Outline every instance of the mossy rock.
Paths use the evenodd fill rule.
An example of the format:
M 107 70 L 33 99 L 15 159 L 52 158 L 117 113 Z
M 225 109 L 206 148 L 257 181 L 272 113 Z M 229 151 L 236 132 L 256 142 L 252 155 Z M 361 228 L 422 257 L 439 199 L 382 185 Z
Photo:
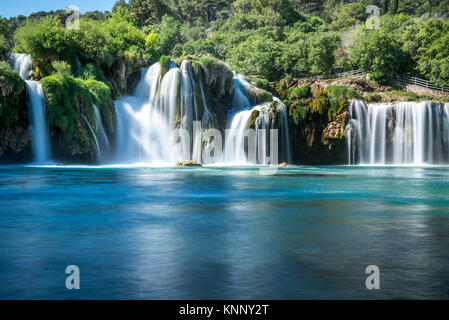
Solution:
M 28 128 L 28 115 L 26 85 L 17 72 L 12 70 L 6 62 L 0 62 L 0 164 L 8 163 L 25 162 L 31 160 L 31 143 L 30 134 Z
M 163 76 L 167 73 L 171 66 L 172 62 L 171 58 L 168 56 L 162 55 L 159 60 L 160 68 L 160 77 L 163 78 Z
M 250 117 L 249 124 L 249 128 L 254 129 L 255 129 L 256 121 L 260 114 L 259 110 L 253 110 Z
M 41 82 L 44 90 L 47 106 L 47 121 L 50 134 L 52 141 L 53 152 L 56 159 L 73 161 L 74 160 L 89 162 L 93 161 L 97 152 L 95 141 L 93 136 L 86 121 L 87 120 L 92 128 L 95 128 L 95 116 L 93 105 L 94 103 L 99 110 L 106 133 L 111 137 L 115 130 L 115 116 L 114 105 L 111 96 L 111 91 L 106 84 L 92 79 L 86 81 L 68 76 L 53 75 L 42 79 Z

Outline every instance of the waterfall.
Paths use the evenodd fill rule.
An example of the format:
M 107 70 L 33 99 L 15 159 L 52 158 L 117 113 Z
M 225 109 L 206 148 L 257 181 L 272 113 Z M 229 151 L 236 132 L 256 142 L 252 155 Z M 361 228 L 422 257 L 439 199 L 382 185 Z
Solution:
M 20 76 L 23 80 L 28 80 L 30 77 L 32 64 L 30 56 L 26 54 L 10 53 L 8 56 L 12 69 L 18 72 Z
M 242 110 L 238 109 L 233 116 L 231 113 L 231 123 L 227 132 L 225 139 L 225 144 L 224 159 L 226 163 L 247 164 L 247 158 L 245 150 L 245 138 L 247 135 L 246 131 L 248 128 L 250 117 L 254 109 L 249 108 L 245 108 Z
M 117 148 L 115 157 L 117 162 L 124 163 L 134 163 L 138 162 L 155 163 L 162 163 L 173 162 L 177 161 L 176 146 L 171 136 L 172 136 L 174 118 L 177 101 L 177 82 L 179 81 L 180 71 L 176 68 L 171 68 L 165 75 L 161 82 L 160 77 L 161 68 L 158 62 L 150 67 L 142 69 L 142 76 L 140 81 L 133 96 L 127 96 L 115 101 L 117 120 Z
M 30 128 L 29 128 L 31 135 L 33 152 L 36 162 L 43 163 L 50 160 L 50 150 L 49 137 L 46 122 L 46 108 L 44 95 L 42 86 L 38 81 L 27 80 L 26 83 L 27 87 L 30 124 Z
M 117 162 L 124 163 L 171 163 L 181 160 L 193 160 L 201 164 L 203 150 L 207 148 L 210 141 L 205 141 L 204 136 L 205 130 L 210 129 L 215 121 L 214 115 L 209 111 L 201 73 L 195 74 L 191 61 L 184 60 L 178 68 L 174 63 L 162 77 L 160 64 L 156 63 L 149 68 L 143 69 L 141 78 L 134 94 L 115 101 L 117 120 L 117 148 L 115 156 Z M 253 93 L 254 87 L 244 80 L 242 76 L 234 73 L 234 85 L 233 106 L 228 115 L 228 126 L 232 135 L 236 136 L 237 146 L 226 140 L 224 148 L 225 154 L 223 160 L 230 162 L 248 163 L 245 135 L 252 111 L 257 110 L 259 114 L 256 131 L 261 132 L 265 127 L 268 131 L 267 136 L 254 139 L 267 139 L 270 129 L 275 127 L 275 113 L 280 115 L 281 139 L 282 158 L 288 161 L 290 152 L 289 147 L 286 109 L 278 99 L 276 106 L 272 111 L 271 102 L 254 106 L 258 98 Z M 266 163 L 268 158 L 266 154 L 269 149 L 259 150 L 262 160 L 258 163 Z M 236 159 L 232 159 L 235 150 Z
M 234 72 L 234 94 L 233 107 L 228 116 L 229 120 L 228 131 L 226 135 L 224 157 L 225 162 L 230 163 L 242 164 L 253 163 L 266 164 L 275 161 L 280 157 L 281 161 L 290 162 L 291 158 L 288 125 L 288 121 L 286 108 L 279 99 L 274 97 L 273 101 L 277 103 L 276 107 L 279 114 L 279 123 L 278 128 L 274 125 L 276 116 L 271 107 L 271 102 L 259 104 L 254 106 L 257 102 L 252 93 L 254 87 L 249 83 L 238 73 Z M 280 130 L 280 134 L 278 146 L 280 153 L 275 155 L 275 159 L 270 159 L 273 155 L 271 151 L 268 147 L 274 145 L 274 137 L 270 137 L 271 129 L 276 129 Z M 253 134 L 249 129 L 251 115 L 256 111 L 258 115 L 255 122 L 255 131 Z M 266 154 L 270 151 L 270 157 Z
M 101 161 L 102 160 L 100 148 L 100 144 L 99 144 L 97 136 L 90 123 L 86 116 L 84 114 L 80 115 L 87 125 L 94 139 L 95 145 L 96 145 L 97 155 L 97 160 Z M 92 157 L 93 159 L 93 156 Z
M 39 163 L 49 161 L 50 157 L 50 147 L 49 138 L 46 121 L 46 107 L 44 94 L 42 86 L 38 81 L 28 80 L 31 74 L 31 69 L 32 65 L 30 57 L 24 54 L 11 53 L 9 56 L 10 63 L 13 70 L 17 71 L 22 79 L 26 81 L 28 100 L 29 120 L 30 124 L 29 129 L 31 135 L 34 160 Z
M 448 104 L 444 105 L 430 102 L 403 102 L 395 104 L 371 104 L 367 106 L 362 101 L 352 101 L 349 108 L 349 120 L 347 130 L 348 164 L 358 164 L 382 165 L 386 164 L 405 165 L 441 164 L 449 162 L 449 127 Z
M 110 153 L 110 146 L 109 141 L 103 126 L 100 113 L 96 105 L 94 103 L 92 107 L 93 107 L 95 119 L 95 131 L 92 127 L 87 118 L 83 116 L 87 122 L 96 144 L 97 152 L 97 159 L 101 162 L 104 160 L 105 156 Z

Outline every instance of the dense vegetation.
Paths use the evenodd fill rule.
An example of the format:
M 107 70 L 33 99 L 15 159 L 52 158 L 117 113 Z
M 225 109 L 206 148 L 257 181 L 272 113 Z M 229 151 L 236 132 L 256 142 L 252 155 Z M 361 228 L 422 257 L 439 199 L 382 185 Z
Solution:
M 54 72 L 51 62 L 64 59 L 71 67 L 73 73 L 77 67 L 76 55 L 83 64 L 92 63 L 101 69 L 116 93 L 125 90 L 126 85 L 117 79 L 124 65 L 127 69 L 127 76 L 136 70 L 131 66 L 147 64 L 158 61 L 162 54 L 174 58 L 187 55 L 209 54 L 228 63 L 240 73 L 257 76 L 272 81 L 288 76 L 297 77 L 326 74 L 359 68 L 371 73 L 373 80 L 385 84 L 396 74 L 416 74 L 440 84 L 449 84 L 449 59 L 448 37 L 449 23 L 444 17 L 449 8 L 449 1 L 421 0 L 270 0 L 196 0 L 192 1 L 184 0 L 119 0 L 110 13 L 89 12 L 82 16 L 79 30 L 70 30 L 65 28 L 66 11 L 42 12 L 34 14 L 27 18 L 21 16 L 7 20 L 0 19 L 0 55 L 11 49 L 31 54 L 36 67 L 34 75 L 38 78 L 47 76 Z M 368 16 L 366 9 L 370 4 L 378 5 L 381 14 L 379 29 L 369 29 L 366 23 Z
M 79 28 L 66 28 L 66 21 L 70 14 L 63 10 L 35 13 L 27 17 L 0 18 L 0 129 L 4 129 L 19 119 L 24 128 L 27 119 L 24 107 L 25 84 L 5 61 L 9 52 L 28 53 L 33 61 L 32 79 L 41 80 L 47 100 L 47 119 L 52 136 L 60 150 L 75 156 L 85 157 L 96 150 L 82 115 L 86 117 L 90 124 L 94 124 L 92 106 L 96 104 L 101 114 L 108 135 L 112 135 L 115 129 L 113 99 L 130 92 L 138 81 L 141 67 L 160 61 L 164 73 L 172 62 L 180 63 L 182 57 L 190 56 L 204 71 L 207 98 L 218 103 L 224 94 L 216 75 L 225 74 L 223 78 L 233 82 L 229 67 L 250 77 L 252 83 L 263 90 L 258 91 L 260 101 L 271 100 L 270 90 L 284 99 L 289 111 L 289 120 L 292 126 L 301 127 L 306 131 L 297 132 L 295 142 L 313 146 L 318 132 L 325 132 L 326 124 L 335 123 L 332 136 L 339 138 L 345 119 L 348 99 L 359 97 L 360 93 L 342 86 L 329 87 L 324 91 L 314 91 L 308 86 L 296 86 L 292 79 L 359 69 L 369 73 L 371 82 L 389 85 L 397 74 L 409 74 L 429 79 L 439 85 L 449 85 L 449 22 L 446 18 L 449 8 L 449 0 L 168 0 L 118 0 L 110 12 L 87 12 L 81 16 Z M 382 96 L 376 91 L 362 97 L 370 101 L 378 101 L 388 96 L 394 99 L 405 94 L 401 91 L 392 91 Z M 335 157 L 332 139 L 324 139 L 319 147 L 326 146 L 325 150 L 313 150 L 326 153 L 329 158 Z M 369 5 L 379 6 L 379 19 L 370 17 Z M 283 93 L 273 90 L 273 80 Z M 409 94 L 410 99 L 420 99 Z

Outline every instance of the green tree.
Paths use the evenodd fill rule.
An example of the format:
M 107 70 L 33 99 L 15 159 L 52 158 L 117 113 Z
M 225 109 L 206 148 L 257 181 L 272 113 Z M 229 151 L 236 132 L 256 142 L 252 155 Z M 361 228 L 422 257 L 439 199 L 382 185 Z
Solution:
M 331 73 L 333 68 L 335 64 L 335 52 L 337 48 L 337 42 L 339 41 L 339 37 L 337 35 L 330 33 L 316 33 L 308 42 L 308 62 L 310 67 L 310 71 L 312 75 L 323 74 L 327 74 Z
M 393 0 L 392 6 L 391 8 L 391 12 L 392 14 L 396 14 L 398 11 L 399 4 L 399 0 Z
M 389 0 L 383 0 L 382 3 L 382 14 L 387 14 L 389 10 Z
M 166 3 L 162 0 L 131 0 L 130 2 L 131 10 L 136 16 L 138 20 L 140 26 L 152 24 L 156 24 L 161 22 L 161 18 L 166 14 L 170 14 L 171 13 L 170 9 Z
M 356 47 L 351 51 L 351 57 L 355 64 L 365 72 L 369 72 L 372 79 L 377 82 L 382 84 L 386 84 L 396 75 L 400 73 L 406 73 L 410 68 L 411 63 L 409 57 L 403 52 L 401 43 L 396 35 L 382 28 L 378 30 L 367 30 L 366 36 L 362 38 Z
M 182 42 L 181 31 L 181 26 L 179 22 L 175 18 L 171 16 L 167 15 L 163 16 L 161 24 L 159 26 L 159 31 L 158 48 L 162 55 L 170 55 L 172 50 L 175 46 L 177 44 Z

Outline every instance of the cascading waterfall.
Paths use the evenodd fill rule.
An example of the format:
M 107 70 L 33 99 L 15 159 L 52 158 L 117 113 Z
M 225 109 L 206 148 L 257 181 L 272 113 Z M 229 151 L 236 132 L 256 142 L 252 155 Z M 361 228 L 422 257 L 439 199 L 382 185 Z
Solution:
M 170 86 L 170 80 L 176 82 L 179 75 L 179 70 L 172 68 L 169 70 L 162 81 L 160 81 L 160 74 L 161 70 L 159 62 L 148 68 L 143 69 L 141 79 L 136 89 L 134 96 L 127 96 L 115 101 L 117 120 L 117 148 L 115 157 L 117 162 L 126 163 L 146 162 L 151 163 L 172 162 L 176 161 L 176 147 L 171 137 L 173 126 L 173 121 L 177 98 L 177 91 L 172 89 L 174 85 Z
M 31 73 L 32 63 L 29 55 L 25 54 L 11 53 L 8 55 L 12 69 L 18 72 L 20 76 L 23 80 L 28 80 L 30 77 Z
M 349 121 L 347 129 L 348 160 L 349 164 L 359 164 L 382 165 L 386 164 L 403 165 L 444 164 L 449 163 L 449 104 L 444 105 L 430 102 L 402 102 L 395 105 L 389 104 L 371 104 L 367 106 L 361 101 L 352 101 L 349 108 Z
M 245 164 L 250 163 L 266 164 L 276 162 L 280 155 L 282 161 L 291 161 L 287 114 L 285 107 L 278 98 L 273 98 L 273 101 L 277 102 L 277 110 L 280 116 L 280 120 L 279 127 L 281 134 L 278 147 L 282 153 L 276 154 L 266 147 L 274 145 L 274 137 L 270 137 L 270 130 L 275 128 L 274 120 L 275 116 L 270 102 L 254 106 L 250 106 L 255 102 L 251 100 L 253 87 L 240 75 L 234 72 L 234 106 L 229 116 L 230 121 L 229 130 L 226 136 L 224 158 L 227 163 Z M 255 122 L 255 133 L 253 137 L 248 129 L 251 116 L 254 111 L 258 111 L 258 116 Z M 276 156 L 273 160 L 271 156 Z M 252 146 L 253 150 L 249 150 Z
M 18 71 L 22 79 L 25 80 L 27 86 L 28 102 L 30 125 L 29 129 L 31 134 L 33 151 L 35 162 L 42 163 L 49 161 L 50 157 L 50 147 L 49 138 L 46 121 L 46 107 L 43 89 L 41 84 L 38 81 L 28 80 L 30 76 L 32 64 L 29 56 L 25 54 L 13 54 L 15 53 L 9 55 L 11 65 L 14 70 Z
M 95 120 L 94 125 L 95 123 L 95 129 L 94 129 L 85 115 L 82 115 L 82 117 L 86 123 L 94 139 L 96 145 L 97 155 L 97 161 L 102 162 L 105 158 L 105 156 L 109 154 L 111 150 L 110 147 L 109 140 L 104 129 L 102 122 L 100 113 L 96 105 L 94 103 L 92 106 L 94 112 Z
M 173 63 L 163 76 L 161 76 L 161 65 L 157 63 L 143 70 L 141 79 L 136 88 L 134 95 L 121 98 L 115 102 L 117 118 L 117 140 L 116 161 L 120 163 L 171 163 L 181 160 L 193 160 L 201 164 L 203 150 L 207 147 L 210 142 L 204 140 L 204 131 L 212 128 L 214 118 L 210 112 L 206 100 L 203 81 L 201 74 L 195 75 L 191 61 L 185 59 L 179 68 Z M 269 129 L 274 128 L 273 112 L 270 108 L 271 102 L 254 106 L 254 97 L 249 93 L 254 88 L 235 72 L 234 83 L 233 107 L 229 116 L 229 131 L 237 136 L 237 147 L 226 139 L 223 160 L 227 162 L 236 162 L 231 155 L 236 151 L 238 163 L 248 163 L 245 138 L 245 132 L 248 127 L 249 118 L 252 110 L 258 110 L 260 114 L 257 123 L 257 130 L 267 128 L 269 133 Z M 287 161 L 289 157 L 289 147 L 286 109 L 277 99 L 278 109 L 281 115 L 280 121 L 282 141 L 281 145 L 284 152 L 281 157 Z M 259 163 L 266 163 L 265 154 Z M 264 154 L 268 150 L 260 150 L 260 155 Z M 183 135 L 188 132 L 188 137 Z

